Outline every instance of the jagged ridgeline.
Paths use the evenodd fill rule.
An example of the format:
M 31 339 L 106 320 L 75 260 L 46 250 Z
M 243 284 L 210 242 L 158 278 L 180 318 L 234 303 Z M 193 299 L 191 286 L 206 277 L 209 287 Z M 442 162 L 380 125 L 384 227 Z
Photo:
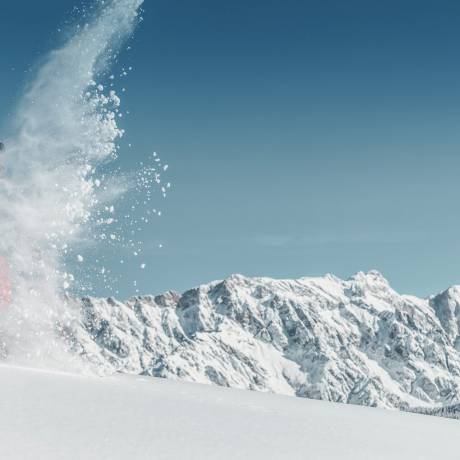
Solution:
M 332 276 L 291 280 L 277 280 L 266 278 L 248 278 L 237 275 L 190 290 L 181 295 L 170 292 L 156 297 L 148 296 L 134 298 L 124 303 L 111 299 L 85 298 L 81 305 L 82 321 L 72 333 L 73 350 L 84 357 L 98 369 L 107 372 L 125 372 L 340 402 L 445 414 L 458 399 L 460 379 L 460 354 L 458 348 L 458 326 L 460 319 L 460 289 L 454 287 L 427 300 L 396 293 L 377 271 L 359 273 L 345 281 Z

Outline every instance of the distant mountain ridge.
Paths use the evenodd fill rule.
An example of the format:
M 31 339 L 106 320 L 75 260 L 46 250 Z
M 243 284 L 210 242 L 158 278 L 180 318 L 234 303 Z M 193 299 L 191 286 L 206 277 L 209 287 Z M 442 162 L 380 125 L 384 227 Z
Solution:
M 124 303 L 112 299 L 84 298 L 81 303 L 81 319 L 72 332 L 73 350 L 107 372 L 126 372 L 318 399 L 406 410 L 452 406 L 459 400 L 460 386 L 460 287 L 453 287 L 427 299 L 397 294 L 378 271 L 360 272 L 344 281 L 332 275 L 294 280 L 280 280 L 233 275 L 224 280 L 201 285 L 182 294 L 170 292 L 157 296 L 136 297 Z

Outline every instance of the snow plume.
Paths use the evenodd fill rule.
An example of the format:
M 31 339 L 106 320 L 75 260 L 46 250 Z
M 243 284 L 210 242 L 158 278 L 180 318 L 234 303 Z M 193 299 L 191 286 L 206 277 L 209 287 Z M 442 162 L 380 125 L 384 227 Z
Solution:
M 11 287 L 11 293 L 5 291 L 1 297 L 0 336 L 3 358 L 20 364 L 62 367 L 64 362 L 69 362 L 69 344 L 65 341 L 65 330 L 73 325 L 73 309 L 67 290 L 72 289 L 73 277 L 63 262 L 70 247 L 85 240 L 104 202 L 123 192 L 126 186 L 102 187 L 97 168 L 116 157 L 116 142 L 124 133 L 117 125 L 120 100 L 115 91 L 107 91 L 97 83 L 117 57 L 119 47 L 131 34 L 139 19 L 139 9 L 144 0 L 99 0 L 91 13 L 83 11 L 84 24 L 75 27 L 75 31 L 62 47 L 50 53 L 40 67 L 22 99 L 17 110 L 14 133 L 6 142 L 7 148 L 1 159 L 2 171 L 0 182 L 0 222 L 1 284 Z

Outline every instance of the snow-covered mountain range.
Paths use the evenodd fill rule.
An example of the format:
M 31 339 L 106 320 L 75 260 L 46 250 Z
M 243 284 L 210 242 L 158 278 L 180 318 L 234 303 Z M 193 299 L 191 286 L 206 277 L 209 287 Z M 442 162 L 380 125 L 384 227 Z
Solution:
M 280 280 L 233 275 L 224 280 L 205 284 L 181 294 L 169 292 L 162 295 L 137 297 L 123 303 L 113 299 L 84 298 L 81 305 L 81 320 L 72 333 L 73 349 L 101 369 L 147 375 L 311 398 L 381 407 L 406 409 L 452 405 L 458 401 L 460 392 L 460 287 L 453 287 L 428 299 L 397 294 L 379 272 L 357 273 L 346 281 L 331 275 L 293 280 Z

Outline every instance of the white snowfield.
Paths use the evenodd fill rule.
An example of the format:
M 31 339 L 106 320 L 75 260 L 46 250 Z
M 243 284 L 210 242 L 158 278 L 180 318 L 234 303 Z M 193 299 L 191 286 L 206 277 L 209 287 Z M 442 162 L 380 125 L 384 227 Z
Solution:
M 146 377 L 124 376 L 109 378 L 86 377 L 2 366 L 0 372 L 2 395 L 0 399 L 0 459 L 5 460 L 92 460 L 182 459 L 193 460 L 281 459 L 324 460 L 334 459 L 367 460 L 389 459 L 394 460 L 459 459 L 458 440 L 460 436 L 460 423 L 449 419 L 276 395 Z

